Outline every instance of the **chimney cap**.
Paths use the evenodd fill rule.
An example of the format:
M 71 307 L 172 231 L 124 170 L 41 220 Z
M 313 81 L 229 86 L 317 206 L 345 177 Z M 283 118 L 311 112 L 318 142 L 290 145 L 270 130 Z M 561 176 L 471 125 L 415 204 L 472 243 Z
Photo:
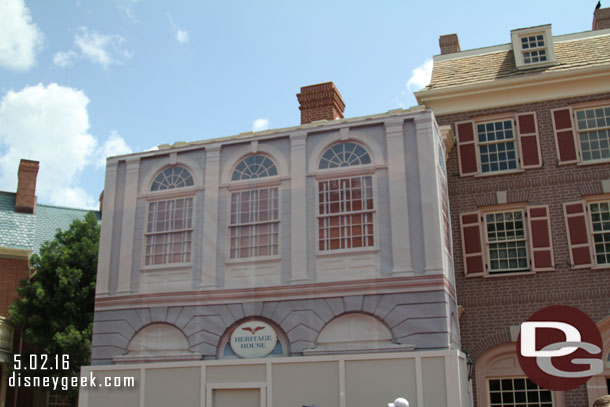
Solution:
M 301 92 L 296 95 L 300 104 L 299 108 L 301 111 L 301 124 L 305 124 L 320 120 L 334 120 L 344 118 L 343 113 L 345 108 L 345 104 L 339 91 L 333 82 L 322 83 L 311 85 L 301 87 Z
M 458 35 L 454 33 L 453 34 L 441 35 L 439 38 L 439 44 L 441 52 L 441 55 L 449 54 L 452 53 L 461 52 Z

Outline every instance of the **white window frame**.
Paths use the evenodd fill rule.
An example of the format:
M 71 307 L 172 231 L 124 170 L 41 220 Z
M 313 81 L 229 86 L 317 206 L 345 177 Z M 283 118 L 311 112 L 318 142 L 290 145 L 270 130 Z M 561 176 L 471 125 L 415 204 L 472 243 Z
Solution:
M 523 171 L 521 160 L 521 146 L 519 138 L 517 122 L 515 115 L 510 115 L 508 116 L 503 116 L 475 119 L 474 122 L 474 137 L 476 152 L 478 176 L 484 176 L 502 174 Z M 490 171 L 484 172 L 482 167 L 483 165 L 481 155 L 481 147 L 485 145 L 497 145 L 510 142 L 510 140 L 480 142 L 479 139 L 478 126 L 493 123 L 504 122 L 506 121 L 510 121 L 512 126 L 513 138 L 515 156 L 516 168 L 512 169 L 508 168 L 504 170 Z
M 578 157 L 578 163 L 582 165 L 588 165 L 602 163 L 606 163 L 610 161 L 610 157 L 591 160 L 583 160 L 583 150 L 580 138 L 580 133 L 583 133 L 592 131 L 605 130 L 608 134 L 608 142 L 610 145 L 610 121 L 606 127 L 597 127 L 593 130 L 589 129 L 580 130 L 578 126 L 578 113 L 580 112 L 599 109 L 610 109 L 610 102 L 605 100 L 605 103 L 599 104 L 580 106 L 577 105 L 572 107 L 572 115 L 574 138 L 575 146 Z
M 278 180 L 273 180 L 270 182 L 257 182 L 252 188 L 252 180 L 247 180 L 251 182 L 248 187 L 243 186 L 229 189 L 227 203 L 227 217 L 228 221 L 227 234 L 227 248 L 225 258 L 225 262 L 229 263 L 240 262 L 252 262 L 279 259 L 281 254 L 281 241 L 282 237 L 281 228 L 281 189 Z M 259 191 L 265 189 L 270 190 L 277 189 L 277 219 L 273 220 L 256 222 L 249 224 L 231 224 L 231 204 L 233 195 L 245 192 Z M 274 222 L 277 226 L 277 254 L 261 256 L 253 256 L 232 258 L 231 254 L 233 250 L 231 242 L 231 229 L 240 227 L 257 225 L 262 224 L 273 224 Z M 261 180 L 267 180 L 266 177 Z
M 554 64 L 556 62 L 556 58 L 552 33 L 552 26 L 549 24 L 528 28 L 512 30 L 511 33 L 511 40 L 517 69 L 526 69 Z M 522 46 L 522 39 L 528 37 L 541 35 L 543 37 L 544 45 L 543 47 L 530 48 L 524 49 Z M 542 61 L 526 63 L 525 61 L 524 54 L 531 51 L 544 50 L 546 51 L 546 61 Z
M 590 241 L 589 245 L 592 258 L 592 268 L 610 268 L 610 261 L 607 263 L 598 263 L 597 258 L 595 238 L 595 234 L 604 234 L 604 231 L 597 233 L 594 230 L 593 220 L 592 218 L 593 214 L 591 206 L 594 204 L 600 204 L 607 203 L 610 207 L 610 197 L 603 199 L 598 199 L 586 200 L 586 222 L 588 229 L 587 231 L 589 235 Z M 606 233 L 610 233 L 609 229 Z M 610 256 L 610 253 L 607 255 Z
M 485 380 L 487 385 L 486 387 L 487 405 L 491 407 L 498 406 L 502 406 L 523 405 L 529 407 L 538 407 L 542 405 L 546 405 L 550 403 L 551 406 L 556 406 L 555 396 L 553 391 L 542 388 L 538 385 L 537 388 L 538 393 L 540 396 L 540 391 L 545 391 L 550 393 L 551 397 L 551 401 L 539 402 L 541 401 L 535 402 L 536 404 L 525 402 L 518 402 L 514 401 L 510 404 L 500 403 L 502 404 L 491 404 L 491 380 L 499 380 L 500 382 L 503 380 L 512 380 L 513 382 L 512 387 L 513 385 L 512 393 L 515 394 L 514 383 L 514 379 L 525 379 L 527 384 L 528 377 L 524 376 L 512 376 L 510 377 L 486 377 Z M 525 393 L 529 392 L 528 391 L 526 383 Z M 502 390 L 500 390 L 500 394 L 502 394 Z
M 480 213 L 483 218 L 482 225 L 482 233 L 484 233 L 486 272 L 486 276 L 500 276 L 520 274 L 533 273 L 531 263 L 530 265 L 531 256 L 528 245 L 530 240 L 527 215 L 527 207 L 518 206 L 512 207 L 491 208 Z M 516 239 L 492 242 L 490 243 L 487 225 L 487 215 L 496 214 L 505 214 L 509 212 L 515 212 L 519 210 L 522 214 L 522 218 L 524 233 L 524 239 Z M 491 265 L 491 256 L 490 245 L 496 243 L 503 243 L 516 242 L 518 241 L 523 241 L 525 245 L 527 269 L 513 270 L 492 270 Z
M 172 191 L 181 192 L 178 194 L 163 194 L 155 191 L 156 199 L 150 199 L 146 208 L 146 213 L 145 222 L 143 228 L 143 247 L 141 259 L 142 269 L 148 269 L 171 268 L 189 266 L 193 264 L 193 243 L 196 200 L 194 195 L 194 191 L 184 191 L 184 187 L 179 189 L 173 189 L 168 191 Z M 171 262 L 146 265 L 147 249 L 147 237 L 153 235 L 167 235 L 181 232 L 191 232 L 191 245 L 189 257 L 189 262 Z M 166 201 L 175 201 L 179 199 L 192 199 L 191 216 L 191 227 L 182 229 L 162 232 L 149 232 L 147 231 L 150 218 L 150 208 L 151 204 Z

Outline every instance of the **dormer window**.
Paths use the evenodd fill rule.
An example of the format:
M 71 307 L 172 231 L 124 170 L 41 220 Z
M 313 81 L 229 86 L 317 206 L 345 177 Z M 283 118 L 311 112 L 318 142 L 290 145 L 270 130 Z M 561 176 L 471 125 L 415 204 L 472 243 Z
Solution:
M 541 26 L 523 29 L 519 29 L 511 31 L 511 36 L 515 59 L 517 69 L 526 69 L 532 67 L 543 66 L 555 62 L 555 57 L 551 29 L 551 25 Z

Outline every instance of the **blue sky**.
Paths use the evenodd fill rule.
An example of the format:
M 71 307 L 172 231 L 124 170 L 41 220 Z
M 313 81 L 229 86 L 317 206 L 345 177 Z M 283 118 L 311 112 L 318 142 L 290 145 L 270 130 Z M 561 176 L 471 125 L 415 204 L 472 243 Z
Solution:
M 416 104 L 411 92 L 425 86 L 432 63 L 426 61 L 439 52 L 438 36 L 457 32 L 463 50 L 510 42 L 510 29 L 553 23 L 553 35 L 590 30 L 595 1 L 539 0 L 502 2 L 492 1 L 377 1 L 263 1 L 67 0 L 0 0 L 0 190 L 15 191 L 17 168 L 20 157 L 41 161 L 37 193 L 39 202 L 74 207 L 95 207 L 104 182 L 105 156 L 147 150 L 159 144 L 223 137 L 246 131 L 297 125 L 301 119 L 296 96 L 302 86 L 334 80 L 346 103 L 345 117 L 367 115 Z

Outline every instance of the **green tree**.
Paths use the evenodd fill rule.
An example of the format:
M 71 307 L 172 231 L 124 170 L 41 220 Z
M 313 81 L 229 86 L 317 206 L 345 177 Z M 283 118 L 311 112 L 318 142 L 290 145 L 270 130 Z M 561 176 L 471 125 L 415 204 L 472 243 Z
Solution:
M 25 341 L 33 354 L 46 354 L 51 362 L 56 356 L 69 355 L 70 367 L 68 371 L 46 371 L 28 372 L 28 376 L 34 374 L 63 377 L 79 375 L 81 366 L 89 364 L 90 360 L 98 248 L 100 228 L 94 212 L 90 212 L 81 220 L 75 220 L 67 231 L 58 231 L 54 239 L 43 244 L 38 255 L 34 254 L 31 258 L 31 265 L 34 269 L 34 275 L 27 281 L 22 280 L 18 289 L 19 298 L 10 307 L 10 320 L 21 332 Z M 25 366 L 28 355 L 25 351 L 22 357 Z

